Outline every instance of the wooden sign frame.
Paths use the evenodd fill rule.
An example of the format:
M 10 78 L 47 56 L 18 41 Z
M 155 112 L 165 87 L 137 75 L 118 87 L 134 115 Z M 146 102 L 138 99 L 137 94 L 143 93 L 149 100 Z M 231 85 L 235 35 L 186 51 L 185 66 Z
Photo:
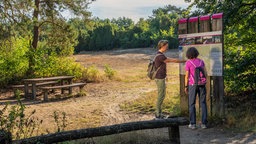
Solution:
M 224 81 L 223 77 L 224 73 L 223 60 L 224 44 L 223 46 L 224 41 L 223 34 L 223 13 L 216 14 L 197 17 L 186 18 L 180 19 L 179 23 L 179 38 L 186 38 L 184 39 L 179 39 L 180 44 L 179 49 L 179 55 L 184 58 L 185 51 L 183 50 L 184 45 L 190 45 L 196 47 L 201 44 L 198 42 L 197 37 L 203 36 L 209 34 L 218 33 L 219 37 L 211 37 L 211 43 L 221 41 L 221 49 L 219 47 L 220 53 L 213 51 L 211 56 L 216 57 L 220 57 L 218 62 L 222 65 L 217 66 L 222 69 L 219 74 L 215 75 L 214 74 L 207 77 L 207 82 L 206 86 L 207 90 L 207 101 L 208 113 L 212 116 L 217 116 L 222 117 L 225 115 L 224 100 Z M 188 96 L 184 93 L 185 85 L 185 74 L 181 72 L 184 67 L 181 63 L 180 68 L 180 93 L 181 97 L 180 98 L 181 114 L 188 115 Z M 180 29 L 186 27 L 185 24 L 187 24 L 187 33 L 183 30 L 182 32 Z M 197 106 L 198 113 L 200 113 L 200 105 Z M 190 36 L 195 36 L 195 39 L 191 39 Z M 200 102 L 197 100 L 197 104 Z M 186 23 L 183 21 L 187 20 Z M 220 71 L 215 71 L 218 72 Z

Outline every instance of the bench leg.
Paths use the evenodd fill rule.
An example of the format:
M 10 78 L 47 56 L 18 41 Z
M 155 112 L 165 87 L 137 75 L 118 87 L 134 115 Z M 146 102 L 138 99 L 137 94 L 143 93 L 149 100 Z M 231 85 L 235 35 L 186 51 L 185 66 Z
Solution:
M 35 101 L 36 98 L 36 83 L 32 83 L 32 96 Z
M 47 102 L 48 100 L 48 90 L 44 90 L 44 101 Z
M 28 84 L 26 81 L 24 84 L 24 92 L 25 98 L 26 98 L 30 97 L 27 95 L 29 95 Z
M 72 87 L 71 87 L 68 89 L 69 91 L 70 96 L 72 93 Z
M 65 89 L 61 88 L 61 94 L 64 94 L 64 90 Z
M 66 84 L 64 82 L 64 80 L 61 80 L 60 84 L 61 82 L 61 86 L 62 85 Z M 64 94 L 64 88 L 61 88 L 61 94 Z
M 178 125 L 176 126 L 168 127 L 169 137 L 170 141 L 175 143 L 180 144 L 180 135 L 179 126 Z
M 52 88 L 51 93 L 55 93 L 56 92 L 54 88 L 53 90 Z M 55 86 L 57 84 L 53 84 L 50 86 Z

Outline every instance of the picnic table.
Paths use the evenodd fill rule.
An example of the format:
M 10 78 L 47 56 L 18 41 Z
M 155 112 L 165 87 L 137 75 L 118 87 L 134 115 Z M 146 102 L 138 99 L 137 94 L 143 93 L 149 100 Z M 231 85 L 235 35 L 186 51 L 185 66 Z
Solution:
M 60 85 L 64 85 L 64 82 L 67 82 L 68 84 L 72 84 L 72 78 L 73 80 L 74 76 L 55 76 L 57 77 L 53 77 L 39 78 L 23 79 L 24 85 L 24 91 L 25 97 L 28 97 L 29 93 L 29 87 L 31 84 L 32 88 L 32 98 L 35 99 L 36 99 L 37 86 L 43 83 L 44 82 L 46 83 L 51 81 L 55 81 L 59 82 Z M 63 90 L 62 88 L 62 92 L 63 94 Z

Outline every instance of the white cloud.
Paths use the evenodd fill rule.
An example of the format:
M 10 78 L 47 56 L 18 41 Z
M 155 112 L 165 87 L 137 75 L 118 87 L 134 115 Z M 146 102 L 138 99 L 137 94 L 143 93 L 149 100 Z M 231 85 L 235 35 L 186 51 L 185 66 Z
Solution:
M 123 16 L 131 18 L 135 21 L 138 21 L 139 18 L 148 18 L 148 16 L 152 15 L 152 10 L 161 7 L 163 7 L 170 4 L 175 6 L 184 8 L 188 6 L 190 4 L 185 3 L 184 0 L 97 0 L 90 5 L 89 4 L 90 9 L 89 9 L 92 13 L 92 15 L 103 19 L 106 18 L 114 18 L 123 17 Z

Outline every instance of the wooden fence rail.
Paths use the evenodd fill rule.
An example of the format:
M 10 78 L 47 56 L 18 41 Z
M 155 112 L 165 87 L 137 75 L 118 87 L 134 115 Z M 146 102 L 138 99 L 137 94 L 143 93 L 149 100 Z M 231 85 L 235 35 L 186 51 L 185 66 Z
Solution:
M 109 126 L 105 126 L 94 128 L 83 129 L 67 131 L 50 134 L 39 136 L 29 138 L 20 140 L 13 141 L 12 143 L 15 144 L 34 144 L 39 142 L 42 143 L 47 144 L 66 141 L 74 140 L 78 139 L 96 137 L 108 135 L 117 134 L 125 132 L 140 130 L 147 129 L 151 129 L 168 127 L 171 140 L 179 143 L 179 126 L 182 125 L 187 125 L 189 122 L 186 118 L 182 117 L 175 117 L 173 118 L 164 119 L 160 120 L 156 120 L 142 121 L 119 124 Z

